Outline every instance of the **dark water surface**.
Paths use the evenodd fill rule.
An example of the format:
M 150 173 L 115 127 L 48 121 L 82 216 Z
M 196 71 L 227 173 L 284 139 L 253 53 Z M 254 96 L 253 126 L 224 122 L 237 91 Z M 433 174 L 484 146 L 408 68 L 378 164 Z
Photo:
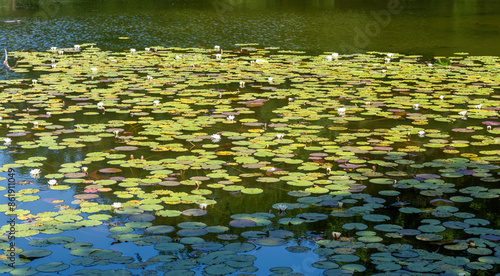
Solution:
M 449 55 L 456 52 L 468 52 L 473 55 L 500 55 L 500 22 L 499 18 L 500 2 L 492 0 L 478 1 L 465 0 L 453 1 L 442 1 L 426 0 L 422 1 L 400 0 L 376 1 L 371 0 L 339 1 L 330 0 L 322 1 L 211 0 L 207 1 L 185 0 L 156 1 L 152 0 L 134 1 L 106 0 L 97 1 L 3 0 L 0 5 L 0 21 L 22 20 L 20 24 L 2 22 L 0 30 L 0 48 L 11 50 L 44 50 L 53 46 L 64 47 L 90 42 L 97 43 L 98 47 L 109 50 L 120 50 L 153 46 L 208 47 L 219 45 L 225 48 L 235 48 L 237 43 L 259 43 L 264 46 L 271 46 L 291 50 L 306 50 L 316 52 L 335 51 L 341 53 L 380 51 L 431 55 Z M 121 41 L 119 37 L 130 37 Z

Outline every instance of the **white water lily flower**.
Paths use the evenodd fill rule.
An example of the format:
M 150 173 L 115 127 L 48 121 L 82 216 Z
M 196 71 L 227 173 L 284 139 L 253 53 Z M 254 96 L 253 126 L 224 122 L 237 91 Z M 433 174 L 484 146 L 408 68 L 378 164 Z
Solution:
M 217 60 L 221 60 L 222 56 L 221 54 L 216 54 L 216 58 Z
M 34 128 L 38 128 L 38 124 L 39 126 L 38 121 L 34 121 L 33 124 L 33 125 Z
M 327 175 L 329 175 L 331 172 L 331 168 L 329 167 L 327 167 L 326 170 Z
M 135 53 L 136 51 L 136 49 L 132 48 L 130 49 L 130 53 Z
M 444 95 L 440 95 L 439 99 L 440 97 L 440 100 L 442 100 L 444 99 Z
M 48 181 L 49 186 L 54 186 L 58 185 L 58 184 L 57 180 L 53 179 L 52 179 Z
M 334 58 L 330 55 L 329 55 L 327 56 L 326 57 L 327 61 L 332 61 L 333 59 Z
M 51 47 L 51 51 L 56 51 L 57 49 L 57 47 Z
M 338 240 L 340 238 L 341 234 L 340 232 L 332 232 L 332 235 L 333 239 Z
M 245 82 L 244 81 L 240 81 L 239 86 L 241 87 L 239 88 L 244 88 L 245 86 Z
M 12 139 L 7 137 L 3 139 L 3 140 L 5 144 L 6 145 L 10 145 L 12 141 Z
M 467 111 L 462 111 L 458 113 L 460 114 L 458 115 L 464 116 L 464 118 L 467 114 Z
M 199 205 L 200 209 L 202 210 L 206 210 L 207 206 L 207 203 L 202 203 L 200 204 Z
M 150 48 L 146 47 L 145 50 L 146 51 L 150 51 Z
M 269 77 L 268 80 L 269 83 L 273 83 L 273 78 L 271 77 Z
M 104 105 L 104 103 L 102 102 L 98 102 L 97 105 L 98 110 L 99 109 L 103 109 Z
M 287 210 L 288 206 L 284 204 L 278 204 L 275 206 L 278 211 L 281 212 L 285 212 Z
M 114 209 L 118 209 L 122 207 L 122 204 L 119 202 L 114 202 L 112 205 L 112 206 Z
M 158 100 L 154 100 L 153 103 L 154 106 L 156 106 L 160 104 L 160 101 Z
M 211 139 L 213 143 L 217 143 L 221 140 L 221 136 L 218 134 L 213 134 L 211 137 Z
M 280 140 L 283 139 L 284 135 L 285 134 L 276 134 L 276 138 Z
M 51 117 L 51 112 L 46 112 L 47 117 Z
M 147 80 L 153 80 L 154 78 L 152 76 L 148 75 L 147 76 Z
M 88 169 L 88 167 L 83 167 L 81 168 L 83 173 L 87 173 Z
M 33 85 L 37 84 L 38 80 L 34 79 L 32 79 L 32 83 Z
M 413 107 L 414 110 L 419 110 L 419 104 L 414 104 Z
M 342 108 L 338 108 L 337 111 L 339 115 L 345 115 L 346 109 L 345 107 L 340 107 Z
M 342 208 L 343 206 L 343 202 L 339 201 L 337 204 L 338 209 L 339 208 Z
M 423 130 L 419 131 L 418 132 L 418 136 L 420 137 L 424 137 L 425 135 L 425 131 Z
M 81 49 L 80 48 L 80 45 L 74 45 L 74 49 L 77 50 Z
M 220 46 L 219 45 L 215 45 L 214 48 L 217 52 L 218 51 L 220 50 Z
M 394 54 L 392 53 L 387 53 L 387 57 L 390 58 L 394 57 Z
M 227 121 L 232 121 L 236 118 L 235 117 L 234 115 L 231 115 L 227 116 L 226 120 L 227 118 Z
M 332 57 L 336 59 L 339 57 L 339 53 L 334 52 L 333 54 L 332 52 Z
M 474 107 L 477 109 L 482 109 L 482 104 L 478 104 Z
M 32 169 L 30 172 L 30 174 L 32 177 L 39 176 L 39 175 L 41 171 L 40 169 Z
M 386 64 L 390 63 L 391 59 L 387 57 L 387 58 L 384 59 Z
M 93 72 L 97 72 L 98 69 L 95 67 L 93 67 L 89 69 Z

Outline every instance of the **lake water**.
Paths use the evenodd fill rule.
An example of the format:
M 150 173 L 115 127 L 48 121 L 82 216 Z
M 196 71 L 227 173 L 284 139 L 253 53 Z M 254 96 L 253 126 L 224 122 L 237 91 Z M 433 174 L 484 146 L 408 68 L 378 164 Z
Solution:
M 391 272 L 460 275 L 499 271 L 500 246 L 498 187 L 500 151 L 498 57 L 477 57 L 500 55 L 499 1 L 242 1 L 103 1 L 11 1 L 0 1 L 0 49 L 11 51 L 9 63 L 15 70 L 0 70 L 1 110 L 0 138 L 2 186 L 7 187 L 9 167 L 15 170 L 17 219 L 15 248 L 2 235 L 0 249 L 15 251 L 14 275 L 51 273 L 93 275 L 140 275 L 217 275 L 245 273 L 264 275 L 293 272 L 304 275 L 342 275 Z M 8 189 L 0 203 L 1 233 L 7 233 L 6 221 L 16 216 L 8 211 Z M 436 56 L 451 57 L 431 66 L 424 64 Z M 11 271 L 8 258 L 0 268 L 0 273 Z M 39 177 L 30 176 L 31 169 L 42 169 Z M 48 187 L 48 180 L 57 178 L 58 186 Z M 66 50 L 62 56 L 50 47 Z M 342 232 L 336 240 L 331 232 Z M 113 202 L 125 205 L 114 209 Z M 219 44 L 224 52 L 213 49 Z
M 471 0 L 445 1 L 428 0 L 418 1 L 391 0 L 385 1 L 366 1 L 362 0 L 346 1 L 335 0 L 316 1 L 216 0 L 206 1 L 180 0 L 156 1 L 152 0 L 136 1 L 102 0 L 98 1 L 1 0 L 0 17 L 2 21 L 21 20 L 20 24 L 2 24 L 0 31 L 0 47 L 10 50 L 44 50 L 54 46 L 61 47 L 90 42 L 97 43 L 100 48 L 111 50 L 120 50 L 153 46 L 200 47 L 219 45 L 229 50 L 239 43 L 258 43 L 264 46 L 280 47 L 289 50 L 302 50 L 316 52 L 335 51 L 341 53 L 348 53 L 372 51 L 386 51 L 402 53 L 423 54 L 427 56 L 442 55 L 446 56 L 456 52 L 468 52 L 473 55 L 499 55 L 500 33 L 499 17 L 500 2 L 492 0 L 477 1 Z M 129 40 L 119 40 L 119 37 L 129 37 Z

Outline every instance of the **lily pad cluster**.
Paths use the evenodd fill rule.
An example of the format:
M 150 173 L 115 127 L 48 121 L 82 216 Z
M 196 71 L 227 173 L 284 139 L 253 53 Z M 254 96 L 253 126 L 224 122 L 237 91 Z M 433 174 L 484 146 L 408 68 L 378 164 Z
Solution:
M 466 54 L 426 61 L 421 56 L 375 52 L 347 55 L 327 53 L 311 57 L 305 53 L 244 45 L 234 50 L 152 47 L 141 50 L 117 52 L 103 51 L 91 43 L 60 51 L 10 53 L 19 59 L 15 70 L 26 78 L 0 81 L 0 149 L 4 158 L 0 166 L 4 183 L 10 168 L 17 172 L 15 193 L 2 192 L 4 197 L 13 197 L 18 204 L 14 211 L 8 204 L 0 204 L 3 218 L 16 217 L 16 238 L 32 239 L 15 247 L 15 268 L 6 257 L 0 271 L 18 275 L 67 271 L 77 275 L 129 275 L 139 270 L 152 274 L 155 270 L 170 275 L 193 275 L 201 269 L 205 275 L 264 272 L 255 265 L 258 247 L 276 246 L 294 254 L 315 257 L 310 269 L 321 269 L 325 275 L 364 273 L 387 275 L 435 274 L 472 275 L 484 270 L 498 272 L 500 233 L 495 205 L 500 193 L 496 184 L 500 181 L 500 98 L 499 57 L 470 56 Z M 113 244 L 124 244 L 135 253 L 146 249 L 156 255 L 146 260 L 138 254 L 113 249 Z M 100 242 L 90 242 L 78 237 L 92 231 L 103 234 Z M 52 250 L 70 250 L 66 260 L 54 261 Z M 290 267 L 272 267 L 275 274 L 302 273 Z M 5 234 L 0 245 L 5 252 L 10 248 Z M 0 229 L 4 234 L 11 228 L 4 224 Z

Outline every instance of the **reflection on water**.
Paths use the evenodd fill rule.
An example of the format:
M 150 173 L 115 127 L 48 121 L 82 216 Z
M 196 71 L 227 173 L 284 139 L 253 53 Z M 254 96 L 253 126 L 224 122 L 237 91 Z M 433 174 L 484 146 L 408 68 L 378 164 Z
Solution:
M 119 1 L 115 0 L 91 1 L 12 0 L 1 2 L 0 17 L 2 21 L 21 19 L 21 24 L 3 23 L 0 33 L 3 38 L 0 47 L 14 50 L 27 49 L 44 50 L 52 46 L 65 47 L 86 42 L 94 42 L 104 49 L 121 50 L 133 47 L 139 48 L 154 45 L 188 47 L 205 47 L 217 44 L 227 48 L 234 48 L 237 43 L 259 43 L 264 46 L 275 46 L 287 49 L 309 50 L 314 52 L 335 51 L 343 53 L 363 52 L 372 50 L 433 55 L 448 55 L 452 53 L 465 51 L 475 55 L 498 55 L 500 38 L 497 34 L 500 28 L 496 11 L 500 10 L 500 4 L 496 1 L 405 1 L 401 0 L 375 1 L 265 1 L 223 0 L 201 1 L 185 0 L 153 1 Z M 129 40 L 120 40 L 119 37 L 129 37 Z

